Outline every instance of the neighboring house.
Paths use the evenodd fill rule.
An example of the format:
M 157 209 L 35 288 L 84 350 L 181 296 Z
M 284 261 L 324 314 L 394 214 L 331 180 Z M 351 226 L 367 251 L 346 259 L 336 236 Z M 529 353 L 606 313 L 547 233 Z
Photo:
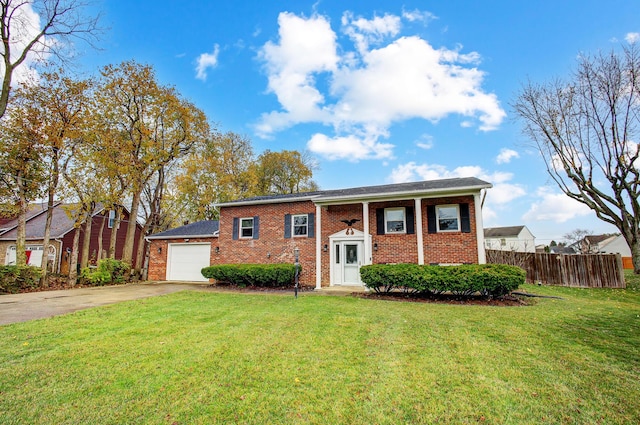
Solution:
M 606 245 L 614 239 L 615 239 L 616 235 L 606 234 L 600 235 L 590 235 L 586 236 L 582 239 L 570 245 L 577 253 L 588 254 L 593 254 L 600 253 L 602 247 Z
M 569 246 L 565 246 L 558 245 L 554 246 L 550 246 L 549 249 L 549 253 L 552 254 L 564 254 L 569 255 L 576 254 L 575 250 L 571 247 Z
M 485 245 L 487 249 L 496 250 L 522 252 L 527 252 L 536 253 L 535 238 L 525 225 L 520 226 L 496 227 L 484 229 Z
M 186 281 L 199 281 L 206 282 L 209 280 L 202 276 L 201 269 L 210 265 L 214 262 L 212 257 L 216 252 L 216 248 L 212 249 L 212 245 L 217 244 L 219 224 L 218 220 L 212 220 L 192 223 L 173 229 L 151 235 L 146 238 L 150 242 L 149 253 L 149 259 L 148 280 Z
M 317 287 L 344 285 L 362 285 L 359 270 L 362 265 L 388 263 L 446 264 L 485 263 L 485 257 L 480 195 L 482 190 L 490 188 L 491 184 L 475 178 L 450 179 L 271 196 L 263 196 L 218 204 L 220 210 L 219 237 L 206 239 L 201 242 L 216 244 L 211 251 L 211 264 L 244 263 L 294 263 L 294 250 L 298 251 L 302 271 L 300 277 L 300 284 Z
M 623 257 L 630 257 L 632 256 L 630 248 L 626 241 L 622 235 L 615 235 L 610 237 L 599 243 L 599 253 L 619 254 Z
M 26 221 L 26 249 L 28 264 L 34 266 L 40 266 L 44 255 L 48 256 L 49 270 L 56 273 L 68 274 L 75 230 L 73 221 L 69 215 L 70 209 L 74 208 L 74 204 L 67 204 L 57 203 L 54 207 L 52 218 L 49 246 L 44 249 L 43 244 L 47 208 L 46 204 L 38 204 L 30 205 Z M 114 211 L 105 210 L 102 206 L 98 206 L 93 213 L 89 254 L 90 258 L 90 263 L 94 264 L 101 258 L 106 258 L 115 219 Z M 3 220 L 0 227 L 0 260 L 6 265 L 16 264 L 16 256 L 17 218 Z M 120 226 L 117 230 L 115 258 L 121 259 L 124 244 L 129 214 L 125 208 Z M 136 251 L 142 227 L 138 224 L 134 241 L 134 253 Z M 80 234 L 79 261 L 83 245 L 83 234 Z M 103 228 L 102 235 L 102 243 L 98 241 L 101 227 Z M 77 230 L 84 233 L 86 222 Z M 134 254 L 134 267 L 136 267 Z M 101 253 L 97 252 L 102 249 Z

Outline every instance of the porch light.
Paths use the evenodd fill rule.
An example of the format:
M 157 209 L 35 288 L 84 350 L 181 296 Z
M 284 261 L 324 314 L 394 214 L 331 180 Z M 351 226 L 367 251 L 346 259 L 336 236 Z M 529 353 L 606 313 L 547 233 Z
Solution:
M 374 243 L 373 248 L 373 250 L 377 252 L 378 250 L 378 244 L 376 243 Z
M 157 251 L 159 252 L 157 253 L 161 253 L 162 251 L 162 247 L 158 247 Z
M 329 245 L 325 244 L 323 246 L 323 251 L 326 252 L 328 251 L 328 246 Z
M 221 247 L 217 246 L 215 248 L 215 253 L 218 254 L 220 253 L 220 248 Z

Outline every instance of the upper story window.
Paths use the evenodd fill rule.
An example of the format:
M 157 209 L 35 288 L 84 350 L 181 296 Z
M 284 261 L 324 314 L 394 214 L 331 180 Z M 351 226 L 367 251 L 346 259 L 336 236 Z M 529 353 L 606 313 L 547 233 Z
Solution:
M 253 218 L 241 218 L 240 221 L 240 238 L 253 238 L 254 220 Z
M 308 232 L 308 214 L 300 214 L 298 215 L 291 215 L 292 220 L 293 236 L 307 236 Z
M 385 224 L 385 233 L 389 234 L 392 233 L 406 233 L 406 224 L 405 207 L 399 208 L 385 208 L 384 212 Z
M 111 210 L 109 211 L 108 222 L 108 228 L 113 228 L 115 224 L 116 215 L 116 211 L 115 210 Z
M 284 214 L 284 238 L 287 239 L 293 237 L 302 237 L 315 238 L 315 225 L 314 221 L 315 217 L 315 213 L 308 213 L 304 214 Z
M 441 205 L 436 207 L 436 214 L 437 232 L 445 232 L 460 231 L 460 214 L 459 205 Z

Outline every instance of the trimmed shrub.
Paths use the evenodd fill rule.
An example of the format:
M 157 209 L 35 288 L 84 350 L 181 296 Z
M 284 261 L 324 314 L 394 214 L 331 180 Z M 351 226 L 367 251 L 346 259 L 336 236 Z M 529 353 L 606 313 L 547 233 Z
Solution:
M 37 288 L 41 285 L 39 281 L 43 271 L 40 268 L 31 266 L 23 266 L 9 265 L 7 266 L 0 266 L 0 293 L 18 293 L 22 291 Z
M 97 269 L 89 267 L 83 268 L 80 276 L 84 283 L 100 286 L 110 283 L 123 283 L 127 281 L 130 266 L 124 262 L 116 259 L 107 258 L 98 261 Z
M 281 264 L 236 264 L 216 265 L 203 268 L 201 272 L 204 278 L 215 279 L 217 284 L 225 284 L 236 285 L 242 287 L 248 286 L 269 287 L 282 287 L 294 285 L 295 271 L 295 265 L 283 263 Z
M 361 278 L 367 287 L 379 293 L 398 291 L 412 292 L 424 294 L 431 294 L 450 293 L 457 296 L 470 296 L 478 293 L 483 296 L 496 297 L 503 296 L 516 289 L 525 282 L 526 272 L 519 267 L 500 264 L 493 264 L 449 266 L 439 266 L 408 264 L 398 264 L 392 265 L 376 264 L 361 267 Z

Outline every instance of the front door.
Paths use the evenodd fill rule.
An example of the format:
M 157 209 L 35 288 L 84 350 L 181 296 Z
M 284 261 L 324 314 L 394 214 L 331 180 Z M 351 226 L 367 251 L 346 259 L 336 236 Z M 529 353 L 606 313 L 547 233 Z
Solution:
M 334 279 L 334 284 L 345 285 L 361 285 L 360 275 L 359 271 L 362 264 L 363 252 L 363 242 L 359 241 L 336 241 L 333 245 L 334 259 L 333 257 Z

